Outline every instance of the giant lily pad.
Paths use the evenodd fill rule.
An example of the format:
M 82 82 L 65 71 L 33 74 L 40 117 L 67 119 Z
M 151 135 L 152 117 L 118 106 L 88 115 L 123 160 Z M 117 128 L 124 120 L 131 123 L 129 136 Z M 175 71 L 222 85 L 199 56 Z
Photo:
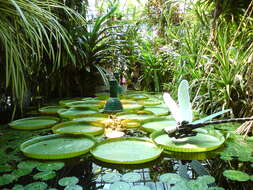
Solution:
M 149 140 L 145 140 L 138 138 L 116 138 L 112 139 L 109 139 L 104 141 L 100 143 L 91 150 L 92 155 L 97 159 L 105 162 L 119 164 L 135 164 L 144 163 L 155 159 L 159 157 L 162 151 L 162 149 L 158 147 L 150 141 Z
M 71 102 L 80 101 L 83 99 L 79 97 L 75 97 L 77 98 L 68 99 L 60 100 L 59 103 L 61 106 L 66 106 L 66 104 Z
M 145 106 L 144 110 L 146 110 L 152 112 L 154 115 L 159 116 L 165 116 L 169 114 L 169 112 L 168 108 L 155 106 Z
M 144 108 L 144 106 L 137 104 L 123 104 L 123 110 L 126 111 L 140 110 Z
M 102 100 L 108 99 L 110 95 L 108 92 L 98 92 L 100 93 L 95 93 L 95 96 Z
M 59 118 L 46 116 L 42 116 L 38 117 L 30 117 L 13 121 L 8 125 L 12 128 L 23 130 L 34 130 L 51 127 L 52 125 L 56 124 L 59 120 Z
M 72 102 L 66 103 L 66 106 L 70 108 L 87 108 L 94 109 L 98 109 L 103 107 L 103 104 L 89 103 L 86 101 L 74 101 Z
M 93 137 L 91 136 L 86 135 L 71 137 L 73 136 L 55 135 L 50 135 L 46 136 L 43 136 L 37 137 L 27 141 L 22 144 L 21 145 L 21 151 L 28 157 L 39 159 L 60 159 L 69 158 L 81 155 L 87 153 L 91 147 L 92 148 L 94 144 L 95 146 L 95 141 Z
M 162 104 L 162 102 L 158 100 L 153 99 L 149 99 L 147 100 L 143 100 L 137 101 L 138 104 L 146 106 L 153 106 Z
M 84 116 L 88 116 L 98 113 L 98 111 L 90 109 L 83 109 L 75 108 L 71 108 L 69 109 L 63 109 L 58 111 L 58 113 L 60 116 L 61 117 L 71 119 L 80 117 Z
M 39 110 L 39 112 L 43 114 L 56 115 L 59 110 L 64 108 L 60 106 L 47 106 L 45 107 L 41 107 Z
M 135 100 L 145 100 L 149 98 L 147 95 L 143 94 L 132 94 L 124 96 L 126 98 L 132 99 Z
M 68 121 L 70 122 L 65 122 L 55 125 L 52 129 L 54 133 L 59 134 L 73 134 L 78 135 L 82 134 L 97 135 L 101 134 L 104 132 L 104 128 L 102 124 L 93 122 L 74 121 L 73 121 Z
M 150 119 L 143 122 L 142 125 L 143 129 L 147 131 L 147 132 L 151 132 L 158 131 L 171 126 L 172 127 L 174 127 L 176 125 L 176 121 L 171 119 L 161 118 L 153 118 L 155 119 Z
M 106 114 L 96 113 L 98 114 L 94 114 L 89 116 L 84 116 L 79 118 L 75 118 L 72 120 L 77 121 L 82 121 L 89 122 L 93 122 L 106 123 L 104 122 L 108 119 L 108 115 Z
M 164 131 L 158 131 L 151 134 L 151 138 L 158 144 L 162 146 L 163 148 L 171 151 L 180 152 L 201 152 L 210 151 L 216 149 L 222 145 L 224 143 L 225 139 L 223 135 L 220 132 L 216 131 L 209 131 L 208 134 L 200 133 L 199 132 L 196 136 L 181 138 L 182 139 L 177 139 L 169 137 Z
M 152 118 L 154 118 L 154 115 L 152 113 L 148 112 L 124 112 L 117 114 L 117 118 L 120 119 L 132 119 L 140 121 L 142 121 Z

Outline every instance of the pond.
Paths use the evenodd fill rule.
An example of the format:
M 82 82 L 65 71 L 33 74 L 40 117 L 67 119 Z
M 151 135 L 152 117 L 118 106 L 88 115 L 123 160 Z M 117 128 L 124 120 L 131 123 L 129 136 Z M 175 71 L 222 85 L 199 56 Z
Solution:
M 226 139 L 224 144 L 217 149 L 211 151 L 195 153 L 187 152 L 178 152 L 162 149 L 162 153 L 154 156 L 150 159 L 145 159 L 134 160 L 133 163 L 120 164 L 112 158 L 102 159 L 94 153 L 96 149 L 92 149 L 92 154 L 88 151 L 68 159 L 45 160 L 29 158 L 25 156 L 20 150 L 20 145 L 29 139 L 33 139 L 38 136 L 44 136 L 52 134 L 53 132 L 73 136 L 76 138 L 84 133 L 95 135 L 95 138 L 99 144 L 105 145 L 104 140 L 110 137 L 122 135 L 129 137 L 140 138 L 145 139 L 145 143 L 149 142 L 151 133 L 161 129 L 166 126 L 175 124 L 162 101 L 160 94 L 155 94 L 140 92 L 134 92 L 127 96 L 121 96 L 121 100 L 125 111 L 116 115 L 106 116 L 100 113 L 107 97 L 107 94 L 97 94 L 98 98 L 81 98 L 65 100 L 50 103 L 37 110 L 27 113 L 27 116 L 37 116 L 46 115 L 48 118 L 53 117 L 57 117 L 56 124 L 49 125 L 45 120 L 34 122 L 36 124 L 25 125 L 26 131 L 20 123 L 15 128 L 10 128 L 7 124 L 1 126 L 0 131 L 0 159 L 0 189 L 66 189 L 77 190 L 81 189 L 88 190 L 106 189 L 111 190 L 163 190 L 176 189 L 180 190 L 229 189 L 233 190 L 243 189 L 248 190 L 253 189 L 253 158 L 252 154 L 253 146 L 253 137 L 244 137 L 234 133 L 235 129 L 240 126 L 240 123 L 212 125 L 204 127 L 207 130 L 217 130 L 221 132 Z M 95 121 L 96 125 L 85 129 L 79 127 L 81 124 L 86 126 Z M 38 122 L 46 125 L 40 129 L 31 130 L 33 126 L 40 128 L 40 126 L 35 126 Z M 134 149 L 132 152 L 126 154 L 126 157 L 135 155 Z M 115 151 L 114 148 L 106 148 L 110 151 L 102 151 L 102 153 Z M 71 125 L 78 123 L 79 128 Z M 38 152 L 45 151 L 39 147 Z M 122 152 L 118 157 L 122 159 Z M 144 150 L 139 150 L 141 155 Z M 104 130 L 101 131 L 101 124 Z M 50 147 L 46 148 L 49 152 Z

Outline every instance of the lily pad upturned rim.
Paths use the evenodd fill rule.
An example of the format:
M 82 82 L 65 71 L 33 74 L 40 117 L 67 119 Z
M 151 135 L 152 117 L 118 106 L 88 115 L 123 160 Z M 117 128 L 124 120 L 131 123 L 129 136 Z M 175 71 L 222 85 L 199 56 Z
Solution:
M 40 129 L 47 128 L 57 123 L 60 119 L 56 117 L 50 116 L 40 116 L 36 117 L 28 117 L 20 119 L 13 121 L 8 124 L 11 128 L 23 130 L 35 130 Z M 21 122 L 27 122 L 25 121 L 29 122 L 31 120 L 51 120 L 53 121 L 49 124 L 37 126 L 36 127 L 32 126 L 28 126 L 24 124 L 20 125 L 21 124 L 17 125 L 15 125 L 19 123 L 19 122 L 23 123 Z
M 143 130 L 148 132 L 151 133 L 156 132 L 154 131 L 158 131 L 160 130 L 156 130 L 152 128 L 145 127 L 145 124 L 155 122 L 166 121 L 170 122 L 168 121 L 173 121 L 177 122 L 174 120 L 173 119 L 172 117 L 171 120 L 167 117 L 155 117 L 157 118 L 153 118 L 147 119 L 141 122 L 141 129 L 143 129 Z
M 71 108 L 77 108 L 86 109 L 84 108 L 91 109 L 98 110 L 98 109 L 103 107 L 105 105 L 101 103 L 88 103 L 87 101 L 79 100 L 81 101 L 76 101 L 70 102 L 65 104 L 66 107 Z
M 140 164 L 144 163 L 157 159 L 161 154 L 163 150 L 162 148 L 158 146 L 154 143 L 153 144 L 152 140 L 140 138 L 134 137 L 119 137 L 115 138 L 107 139 L 103 141 L 96 144 L 95 146 L 90 149 L 90 153 L 97 159 L 104 162 L 115 164 Z M 159 149 L 159 154 L 158 154 L 154 156 L 149 157 L 145 159 L 136 160 L 132 161 L 133 160 L 127 161 L 122 161 L 109 159 L 102 156 L 96 154 L 95 152 L 97 147 L 98 147 L 104 144 L 121 141 L 128 141 L 126 140 L 141 142 L 146 142 L 152 144 L 158 151 Z M 149 148 L 151 148 L 150 146 Z
M 85 116 L 91 116 L 95 114 L 99 113 L 97 109 L 91 109 L 87 108 L 83 109 L 77 108 L 69 108 L 65 109 L 66 108 L 58 110 L 58 112 L 57 112 L 60 117 L 70 119 L 79 118 Z M 64 115 L 64 112 L 70 111 L 72 110 L 76 110 L 85 111 L 83 110 L 90 111 L 94 111 L 94 113 L 82 113 L 71 115 L 73 114 L 67 114 L 65 113 Z
M 155 139 L 160 136 L 165 134 L 167 135 L 164 130 L 159 130 L 161 131 L 158 131 L 151 133 L 150 137 L 152 138 L 155 143 L 162 147 L 166 150 L 168 150 L 176 152 L 204 152 L 214 150 L 220 147 L 225 142 L 225 138 L 224 137 L 219 131 L 215 130 L 209 130 L 207 134 L 204 135 L 208 135 L 213 136 L 217 138 L 218 138 L 220 142 L 219 145 L 209 147 L 189 148 L 178 147 L 175 145 L 169 146 L 157 143 Z
M 87 147 L 79 151 L 75 152 L 60 154 L 41 154 L 24 151 L 26 150 L 24 149 L 31 145 L 33 145 L 39 142 L 55 138 L 62 138 L 66 137 L 70 138 L 71 136 L 62 135 L 56 134 L 50 134 L 52 135 L 41 136 L 33 138 L 24 142 L 20 145 L 20 149 L 23 153 L 26 156 L 31 158 L 49 160 L 62 159 L 75 157 L 86 153 L 95 145 L 97 141 L 96 140 L 93 136 L 89 135 L 83 135 L 72 137 L 74 139 L 79 137 L 80 138 L 82 137 L 90 140 L 94 142 L 92 146 L 87 148 Z
M 156 117 L 153 113 L 146 111 L 140 110 L 138 111 L 127 111 L 121 112 L 116 114 L 117 117 L 122 117 L 122 116 L 124 117 L 126 115 L 133 115 L 131 114 L 136 115 L 143 116 L 147 116 L 147 118 L 143 119 L 129 118 L 129 119 L 138 120 L 140 122 L 142 122 L 150 119 Z M 123 120 L 127 120 L 128 118 L 126 118 Z
M 64 107 L 57 105 L 53 106 L 46 106 L 39 108 L 39 110 L 38 111 L 43 114 L 53 115 L 57 115 L 57 112 L 59 109 L 63 109 Z M 57 109 L 57 111 L 52 111 L 53 109 L 54 110 Z M 50 111 L 51 108 L 52 110 Z
M 130 95 L 125 95 L 124 98 L 129 99 L 131 99 L 136 100 L 136 101 L 149 99 L 149 96 L 145 94 L 140 95 L 138 94 L 128 94 Z
M 139 120 L 135 119 L 125 119 L 120 122 L 124 125 L 122 126 L 125 126 L 127 128 L 137 128 L 141 126 L 141 124 Z
M 77 101 L 79 101 L 83 99 L 82 97 L 74 97 L 76 98 L 63 99 L 59 101 L 59 105 L 64 106 L 66 106 L 66 103 Z
M 104 131 L 104 125 L 101 123 L 97 122 L 93 122 L 77 121 L 66 121 L 68 122 L 64 122 L 57 124 L 54 126 L 52 128 L 53 133 L 58 134 L 66 135 L 70 134 L 71 136 L 71 134 L 76 135 L 81 135 L 85 134 L 92 135 L 98 135 L 103 133 Z M 101 129 L 93 132 L 85 132 L 87 133 L 82 132 L 72 131 L 73 132 L 69 131 L 69 132 L 64 131 L 60 131 L 59 129 L 73 125 L 75 125 L 75 124 L 92 125 L 96 127 L 98 127 Z
M 154 115 L 159 116 L 168 116 L 169 114 L 169 109 L 167 107 L 163 107 L 158 105 L 157 106 L 153 105 L 155 106 L 146 106 L 144 107 L 144 111 L 149 111 L 153 113 Z M 163 111 L 161 113 L 157 113 L 154 111 L 150 111 L 153 109 L 159 109 Z
M 140 110 L 144 109 L 144 106 L 136 103 L 129 103 L 127 104 L 123 104 L 122 107 L 123 105 L 123 110 L 126 111 L 131 111 Z

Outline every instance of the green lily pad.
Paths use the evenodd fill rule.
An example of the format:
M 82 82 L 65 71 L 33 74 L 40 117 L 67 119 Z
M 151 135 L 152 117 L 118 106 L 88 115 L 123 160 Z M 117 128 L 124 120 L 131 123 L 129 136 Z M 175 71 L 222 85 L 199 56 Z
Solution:
M 34 189 L 39 190 L 45 190 L 46 189 L 48 185 L 46 183 L 42 182 L 33 182 L 35 183 L 31 183 L 25 186 L 25 190 L 36 190 Z
M 154 118 L 155 116 L 151 113 L 149 111 L 149 114 L 145 114 L 144 112 L 143 115 L 141 111 L 141 113 L 139 112 L 140 113 L 136 112 L 121 112 L 123 113 L 118 113 L 117 116 L 118 119 L 122 119 L 123 120 L 128 119 L 132 119 L 140 121 L 144 121 L 148 119 Z
M 19 184 L 15 184 L 12 188 L 11 190 L 25 190 L 24 186 Z
M 81 155 L 87 153 L 91 147 L 92 148 L 95 144 L 95 139 L 90 136 L 86 135 L 78 136 L 72 137 L 74 136 L 54 135 L 46 135 L 48 136 L 43 136 L 37 137 L 27 141 L 22 144 L 21 145 L 21 151 L 28 157 L 39 159 L 60 159 L 69 158 Z
M 0 166 L 0 172 L 9 172 L 13 169 L 12 168 L 9 164 L 5 163 L 5 164 Z
M 149 190 L 151 189 L 147 186 L 143 185 L 138 185 L 134 186 L 130 189 L 133 190 Z
M 97 110 L 85 109 L 73 108 L 69 108 L 71 109 L 63 109 L 58 111 L 58 113 L 60 116 L 61 117 L 71 119 L 85 116 L 89 116 L 95 114 L 99 113 L 98 112 Z
M 121 103 L 124 104 L 136 104 L 137 102 L 135 100 L 125 99 L 120 99 Z
M 152 132 L 161 130 L 165 128 L 171 127 L 175 127 L 176 126 L 176 122 L 175 120 L 171 120 L 159 118 L 154 118 L 156 119 L 152 119 L 144 121 L 142 124 L 143 129 L 148 132 Z
M 1 176 L 0 177 L 0 186 L 6 185 L 11 183 L 15 180 L 17 179 L 15 175 L 11 174 L 5 174 Z
M 144 100 L 143 102 L 143 100 L 139 101 L 137 101 L 138 104 L 146 106 L 153 106 L 162 104 L 162 101 L 149 99 L 148 100 Z
M 152 112 L 154 115 L 159 116 L 164 116 L 169 115 L 169 111 L 168 108 L 155 106 L 145 106 L 144 110 Z
M 195 180 L 190 180 L 190 182 L 189 180 L 187 184 L 191 190 L 204 190 L 208 189 L 208 185 L 204 183 L 200 183 L 199 181 Z
M 141 175 L 138 173 L 132 172 L 131 172 L 124 174 L 122 177 L 122 179 L 123 181 L 131 183 L 136 182 L 141 180 Z
M 55 171 L 62 169 L 64 166 L 65 165 L 64 162 L 57 161 L 53 162 L 55 161 L 51 161 L 49 162 L 43 162 L 38 165 L 37 168 L 39 171 L 50 171 L 57 170 Z
M 247 173 L 241 171 L 235 170 L 225 170 L 223 173 L 224 176 L 231 180 L 236 181 L 247 181 L 251 178 L 250 177 Z
M 129 111 L 140 110 L 144 108 L 144 106 L 139 104 L 123 104 L 123 110 L 125 111 Z
M 61 186 L 68 186 L 77 184 L 79 181 L 80 180 L 76 177 L 65 177 L 61 178 L 58 182 L 58 184 Z
M 52 178 L 56 177 L 56 173 L 53 171 L 42 171 L 44 172 L 40 172 L 34 175 L 33 178 L 33 179 L 38 180 L 46 181 L 47 180 L 54 179 Z
M 78 97 L 76 98 L 68 99 L 60 100 L 59 103 L 61 106 L 66 106 L 67 103 L 78 101 L 82 100 L 83 98 Z
M 122 174 L 118 173 L 112 172 L 114 173 L 107 173 L 102 176 L 103 181 L 110 183 L 120 181 L 121 177 L 121 175 Z
M 140 127 L 141 124 L 140 123 L 138 120 L 130 119 L 126 119 L 122 121 L 121 122 L 121 123 L 124 127 L 129 128 L 135 128 Z
M 130 190 L 130 185 L 128 183 L 124 182 L 116 182 L 110 185 L 110 190 Z
M 95 122 L 104 123 L 108 118 L 108 114 L 104 114 L 99 113 L 95 114 L 94 114 L 90 116 L 85 116 L 78 118 L 74 118 L 73 121 L 80 121 L 91 122 Z
M 39 110 L 40 113 L 44 114 L 48 114 L 53 115 L 57 114 L 57 113 L 60 109 L 64 109 L 63 108 L 62 106 L 47 106 L 45 107 L 41 107 Z
M 63 189 L 66 190 L 83 190 L 82 186 L 78 185 L 70 185 L 68 186 L 67 186 Z
M 99 104 L 93 103 L 89 103 L 86 101 L 75 101 L 67 103 L 66 102 L 65 106 L 71 108 L 88 108 L 97 110 L 98 109 L 103 107 L 103 106 L 102 102 L 101 104 L 97 103 Z
M 180 152 L 201 152 L 210 151 L 216 149 L 222 145 L 224 143 L 225 139 L 221 133 L 217 131 L 210 131 L 206 134 L 199 133 L 195 136 L 188 137 L 179 139 L 172 138 L 167 135 L 164 131 L 158 131 L 151 134 L 151 138 L 158 144 L 162 146 L 164 148 L 171 151 Z
M 13 121 L 14 122 L 9 123 L 9 126 L 12 128 L 23 130 L 35 130 L 44 128 L 48 128 L 55 124 L 59 121 L 59 118 L 46 116 L 41 116 L 39 117 L 30 117 Z
M 177 174 L 175 173 L 164 173 L 166 174 L 161 174 L 163 175 L 159 176 L 159 180 L 162 182 L 169 184 L 176 184 L 182 181 L 184 181 L 186 180 Z
M 202 183 L 211 184 L 215 182 L 215 178 L 209 175 L 205 175 L 203 176 L 199 176 L 197 179 L 198 182 Z
M 26 160 L 28 161 L 24 161 L 20 162 L 17 166 L 19 167 L 17 168 L 26 169 L 33 169 L 42 163 L 37 161 L 31 160 Z
M 124 96 L 126 98 L 132 99 L 137 101 L 140 100 L 145 100 L 150 98 L 146 95 L 142 94 L 132 94 Z
M 32 169 L 30 168 L 18 168 L 20 169 L 13 170 L 11 174 L 15 176 L 17 177 L 15 178 L 17 178 L 28 175 L 28 174 L 32 173 Z
M 102 134 L 104 132 L 104 128 L 102 124 L 100 123 L 90 122 L 72 121 L 68 121 L 70 122 L 66 122 L 55 125 L 52 129 L 54 133 L 59 134 L 70 134 L 79 135 L 83 134 L 96 135 Z
M 162 150 L 150 141 L 141 139 L 142 138 L 127 138 L 121 137 L 123 138 L 119 138 L 109 139 L 104 141 L 98 144 L 90 151 L 93 156 L 99 160 L 106 162 L 118 164 L 135 164 L 144 163 L 155 159 L 159 157 L 162 151 Z

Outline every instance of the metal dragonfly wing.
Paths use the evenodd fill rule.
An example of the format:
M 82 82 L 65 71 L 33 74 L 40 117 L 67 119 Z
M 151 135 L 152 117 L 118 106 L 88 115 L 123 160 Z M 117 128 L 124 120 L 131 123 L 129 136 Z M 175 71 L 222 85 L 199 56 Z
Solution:
M 173 100 L 169 93 L 164 93 L 163 98 L 165 103 L 168 107 L 177 124 L 178 125 L 173 128 L 167 128 L 163 129 L 171 136 L 175 136 L 173 137 L 179 138 L 196 135 L 196 132 L 192 131 L 194 129 L 205 125 L 204 123 L 207 121 L 212 119 L 220 115 L 230 111 L 230 109 L 224 110 L 213 114 L 198 120 L 192 122 L 193 118 L 193 113 L 191 104 L 190 100 L 189 89 L 189 85 L 187 80 L 182 80 L 179 86 L 178 91 L 178 104 Z

